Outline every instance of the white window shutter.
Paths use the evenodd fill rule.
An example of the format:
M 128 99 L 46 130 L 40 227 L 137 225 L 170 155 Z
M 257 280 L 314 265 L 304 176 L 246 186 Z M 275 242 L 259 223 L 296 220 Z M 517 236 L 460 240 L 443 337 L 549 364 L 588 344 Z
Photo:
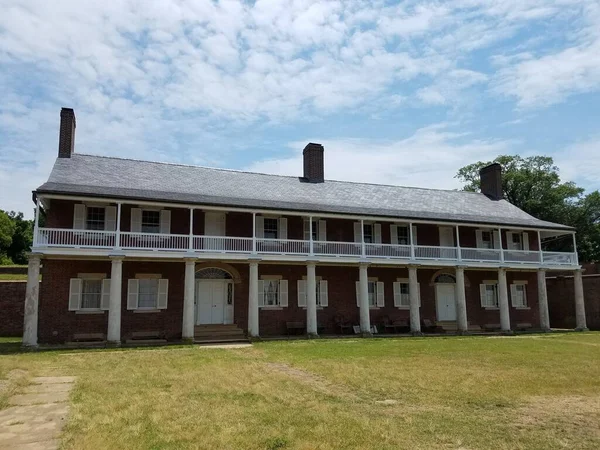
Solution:
M 68 307 L 69 311 L 76 311 L 80 309 L 81 303 L 82 279 L 76 278 L 71 278 L 70 281 L 69 304 Z
M 167 309 L 168 297 L 168 279 L 159 279 L 158 288 L 158 294 L 157 309 Z
M 394 224 L 391 224 L 390 227 L 391 244 L 396 245 L 398 245 L 398 226 Z
M 278 239 L 283 239 L 283 240 L 287 239 L 287 218 L 283 217 L 279 219 L 278 226 Z
M 307 305 L 306 280 L 298 280 L 297 284 L 298 296 L 298 307 L 306 307 Z
M 480 298 L 481 306 L 483 307 L 487 307 L 488 302 L 487 299 L 487 293 L 486 284 L 480 284 Z
M 510 287 L 511 299 L 511 303 L 513 307 L 521 306 L 518 304 L 520 303 L 518 300 L 519 293 L 517 290 L 517 285 L 511 283 Z
M 131 221 L 130 228 L 131 232 L 138 233 L 140 233 L 142 228 L 142 210 L 139 208 L 132 208 L 131 211 Z
M 411 230 L 412 236 L 412 241 L 413 245 L 417 245 L 418 242 L 417 237 L 417 226 L 415 225 L 413 225 Z
M 75 204 L 74 207 L 73 225 L 73 229 L 85 229 L 86 209 L 84 204 Z
M 166 209 L 160 211 L 160 233 L 163 234 L 170 234 L 171 222 L 171 211 Z
M 384 283 L 382 282 L 378 282 L 376 283 L 377 297 L 377 307 L 384 307 Z
M 281 307 L 287 307 L 288 305 L 288 281 L 286 280 L 280 280 L 279 285 L 280 283 L 280 297 L 279 302 Z
M 256 216 L 256 238 L 264 238 L 264 217 L 262 216 Z
M 109 310 L 110 300 L 110 291 L 111 279 L 103 279 L 102 281 L 101 302 L 101 309 L 104 310 Z
M 356 299 L 357 307 L 361 308 L 360 307 L 360 283 L 358 280 L 355 284 L 356 290 Z
M 138 305 L 139 283 L 139 279 L 129 279 L 128 282 L 127 310 L 133 310 L 137 309 Z
M 522 236 L 523 250 L 528 251 L 529 251 L 529 233 L 527 232 L 523 232 Z
M 319 282 L 320 296 L 320 306 L 323 307 L 327 307 L 328 305 L 328 284 L 327 280 L 322 280 Z
M 381 224 L 379 223 L 375 223 L 374 226 L 374 239 L 375 243 L 382 243 L 382 237 L 381 228 Z
M 305 218 L 303 221 L 304 239 L 305 240 L 307 241 L 310 240 L 310 223 L 309 219 Z
M 318 240 L 321 241 L 327 241 L 326 225 L 326 221 L 324 220 L 319 220 L 318 223 Z
M 105 209 L 105 231 L 115 231 L 116 229 L 116 222 L 117 208 L 114 206 L 107 206 Z
M 494 230 L 492 234 L 493 236 L 493 248 L 496 249 L 500 249 L 501 245 L 500 244 L 500 234 L 498 230 Z M 507 248 L 510 248 L 508 245 Z
M 393 285 L 394 305 L 396 307 L 398 307 L 402 306 L 401 295 L 401 283 L 399 282 L 394 282 Z
M 258 305 L 259 307 L 264 306 L 264 281 L 262 280 L 258 280 Z
M 354 241 L 359 243 L 362 242 L 362 236 L 361 223 L 359 222 L 355 222 L 354 225 Z
M 483 243 L 482 230 L 476 230 L 476 247 L 478 248 L 482 248 L 484 247 Z

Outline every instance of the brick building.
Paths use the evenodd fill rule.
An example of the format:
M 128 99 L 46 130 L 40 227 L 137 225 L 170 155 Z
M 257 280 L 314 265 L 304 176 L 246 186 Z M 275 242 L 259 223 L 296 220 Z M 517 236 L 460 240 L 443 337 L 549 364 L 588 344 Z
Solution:
M 252 337 L 286 334 L 292 328 L 311 335 L 359 331 L 364 334 L 395 331 L 486 330 L 549 329 L 546 271 L 570 271 L 575 277 L 577 328 L 586 328 L 580 268 L 574 247 L 571 252 L 546 251 L 546 241 L 567 235 L 574 243 L 574 229 L 534 218 L 502 199 L 501 167 L 495 164 L 481 170 L 482 193 L 437 190 L 333 181 L 325 179 L 323 146 L 310 143 L 304 150 L 304 174 L 297 177 L 282 176 L 87 155 L 75 152 L 75 117 L 72 109 L 61 110 L 59 153 L 48 181 L 34 191 L 34 199 L 46 214 L 45 227 L 35 226 L 25 309 L 24 344 L 69 342 L 78 335 L 94 334 L 116 345 L 134 334 L 157 331 L 168 340 L 190 340 L 205 326 L 219 334 L 219 327 L 237 327 Z M 36 285 L 41 266 L 41 296 Z

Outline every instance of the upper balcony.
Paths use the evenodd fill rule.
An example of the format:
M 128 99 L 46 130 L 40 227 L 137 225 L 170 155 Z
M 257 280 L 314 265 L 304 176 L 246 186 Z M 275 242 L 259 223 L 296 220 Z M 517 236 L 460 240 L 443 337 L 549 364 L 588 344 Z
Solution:
M 274 259 L 291 260 L 311 258 L 330 261 L 365 261 L 397 263 L 438 264 L 498 265 L 540 267 L 565 267 L 578 265 L 576 251 L 543 251 L 543 239 L 559 234 L 552 231 L 417 221 L 410 222 L 394 221 L 388 218 L 344 218 L 340 216 L 294 215 L 262 212 L 220 211 L 207 208 L 167 208 L 121 204 L 79 203 L 63 200 L 53 200 L 44 228 L 35 228 L 34 249 L 38 251 L 83 251 L 91 249 L 150 255 L 157 253 L 182 257 L 191 253 L 208 257 L 233 258 L 257 256 Z

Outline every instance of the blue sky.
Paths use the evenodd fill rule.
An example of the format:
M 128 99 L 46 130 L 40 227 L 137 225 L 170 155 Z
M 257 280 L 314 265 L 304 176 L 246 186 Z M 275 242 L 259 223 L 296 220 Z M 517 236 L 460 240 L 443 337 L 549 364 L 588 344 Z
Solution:
M 127 1 L 113 2 L 0 0 L 0 208 L 24 211 L 31 218 L 31 191 L 47 179 L 57 152 L 59 112 L 62 106 L 74 107 L 77 119 L 75 152 L 301 175 L 301 150 L 309 140 L 325 145 L 326 178 L 452 189 L 461 186 L 453 176 L 462 165 L 504 154 L 553 155 L 564 179 L 573 180 L 590 191 L 600 188 L 600 3 L 595 0 L 322 1 Z

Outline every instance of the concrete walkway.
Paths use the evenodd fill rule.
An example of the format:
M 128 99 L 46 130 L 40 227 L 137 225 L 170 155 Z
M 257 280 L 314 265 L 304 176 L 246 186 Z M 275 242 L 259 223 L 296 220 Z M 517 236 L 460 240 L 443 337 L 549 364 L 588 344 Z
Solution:
M 12 406 L 0 411 L 0 449 L 29 450 L 49 450 L 58 448 L 60 431 L 65 423 L 69 410 L 68 398 L 76 377 L 38 377 L 32 379 L 32 384 L 22 389 L 20 393 L 12 396 L 8 401 Z

